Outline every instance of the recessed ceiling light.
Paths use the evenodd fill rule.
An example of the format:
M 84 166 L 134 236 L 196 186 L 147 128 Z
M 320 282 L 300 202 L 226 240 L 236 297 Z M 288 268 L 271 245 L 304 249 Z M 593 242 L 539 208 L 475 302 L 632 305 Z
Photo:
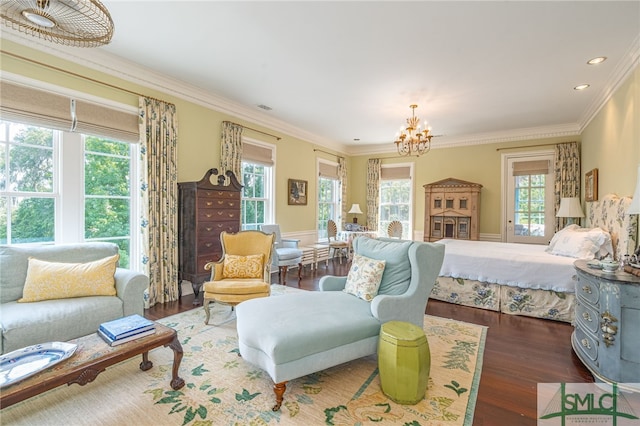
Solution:
M 360 141 L 360 138 L 354 138 L 353 140 L 357 142 Z
M 272 108 L 268 106 L 263 104 L 258 104 L 260 105 L 256 105 L 260 108 L 264 110 L 268 111 L 272 110 Z
M 582 85 L 575 86 L 574 89 L 579 91 L 587 89 L 587 88 L 591 86 L 588 84 L 580 84 Z
M 594 65 L 599 64 L 603 62 L 608 58 L 603 56 L 601 57 L 597 57 L 587 61 L 587 64 L 592 65 Z

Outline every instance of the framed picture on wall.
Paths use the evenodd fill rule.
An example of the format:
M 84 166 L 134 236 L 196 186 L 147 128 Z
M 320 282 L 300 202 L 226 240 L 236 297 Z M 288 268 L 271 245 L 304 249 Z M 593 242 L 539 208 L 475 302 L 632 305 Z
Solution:
M 598 200 L 598 169 L 596 168 L 586 173 L 585 178 L 585 201 L 589 202 Z
M 288 205 L 307 205 L 307 195 L 308 185 L 307 181 L 303 180 L 292 179 L 288 179 Z

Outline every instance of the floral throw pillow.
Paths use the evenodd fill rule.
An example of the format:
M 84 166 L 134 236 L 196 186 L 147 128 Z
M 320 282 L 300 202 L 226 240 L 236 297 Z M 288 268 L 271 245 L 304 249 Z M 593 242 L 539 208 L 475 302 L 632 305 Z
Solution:
M 223 278 L 243 279 L 252 278 L 263 278 L 263 255 L 261 254 L 243 256 L 226 254 L 223 263 Z
M 386 263 L 384 260 L 378 260 L 355 254 L 348 274 L 345 287 L 343 291 L 356 296 L 366 301 L 370 301 L 377 295 Z

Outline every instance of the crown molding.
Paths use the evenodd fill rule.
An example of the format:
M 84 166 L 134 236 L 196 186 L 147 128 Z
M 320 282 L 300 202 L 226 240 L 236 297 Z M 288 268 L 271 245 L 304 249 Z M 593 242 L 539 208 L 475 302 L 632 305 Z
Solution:
M 285 135 L 336 151 L 341 154 L 358 156 L 369 155 L 396 154 L 394 143 L 356 146 L 343 144 L 317 135 L 270 116 L 265 112 L 248 107 L 198 87 L 160 73 L 135 63 L 96 49 L 74 48 L 53 44 L 6 28 L 2 34 L 2 38 L 45 53 L 152 90 L 158 91 L 231 116 Z M 629 51 L 613 72 L 609 79 L 610 83 L 592 102 L 577 123 L 519 129 L 453 137 L 443 136 L 432 141 L 432 149 L 466 146 L 580 135 L 640 61 L 640 35 L 631 45 Z
M 195 86 L 165 75 L 135 63 L 96 49 L 84 49 L 52 44 L 36 38 L 7 30 L 2 32 L 2 38 L 16 43 L 71 62 L 144 87 L 177 97 L 184 100 L 249 122 L 254 125 L 263 126 L 270 130 L 278 132 L 315 144 L 343 152 L 346 147 L 334 141 L 324 138 L 280 120 L 274 118 L 264 112 L 256 110 Z
M 513 142 L 525 140 L 542 139 L 581 135 L 578 123 L 568 123 L 559 125 L 528 128 L 494 132 L 472 135 L 465 135 L 457 137 L 442 136 L 432 140 L 431 149 L 437 149 L 498 143 Z M 388 144 L 382 145 L 365 145 L 353 148 L 348 150 L 347 154 L 357 156 L 387 154 L 397 154 L 394 143 L 391 140 Z
M 579 119 L 578 123 L 581 134 L 590 123 L 611 98 L 613 95 L 626 80 L 640 63 L 640 33 L 631 44 L 627 52 L 612 72 L 608 79 L 608 82 L 587 108 Z

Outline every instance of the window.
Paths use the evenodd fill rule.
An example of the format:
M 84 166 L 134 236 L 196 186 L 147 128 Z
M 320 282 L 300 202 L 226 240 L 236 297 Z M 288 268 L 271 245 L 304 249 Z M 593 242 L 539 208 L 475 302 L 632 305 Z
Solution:
M 333 220 L 339 224 L 341 220 L 341 186 L 338 174 L 338 163 L 318 162 L 319 173 L 318 186 L 318 213 L 317 232 L 319 241 L 328 238 L 327 228 L 328 220 Z
M 259 230 L 261 224 L 266 224 L 273 223 L 273 205 L 271 201 L 273 198 L 273 164 L 274 148 L 263 144 L 243 142 L 242 181 L 243 186 L 241 212 L 241 224 L 242 230 Z
M 515 176 L 515 210 L 514 215 L 515 231 L 515 235 L 528 236 L 544 236 L 545 232 L 545 181 L 546 176 L 543 174 L 535 174 L 533 175 L 527 175 Z
M 410 165 L 396 165 L 388 167 L 383 166 L 381 171 L 380 190 L 379 217 L 378 228 L 382 234 L 385 234 L 390 222 L 396 220 L 401 222 L 403 227 L 402 239 L 411 239 L 412 229 L 411 215 L 412 207 L 412 174 Z
M 132 176 L 136 176 L 135 162 L 131 158 L 137 158 L 138 145 L 118 141 L 11 122 L 3 121 L 0 125 L 0 244 L 52 243 L 64 243 L 88 241 L 110 241 L 118 244 L 120 251 L 120 266 L 130 268 L 130 253 L 138 247 L 132 240 L 136 207 Z
M 554 200 L 554 191 L 553 152 L 537 152 L 533 153 L 521 153 L 505 155 L 503 159 L 503 173 L 505 197 L 505 215 L 504 220 L 507 242 L 541 244 L 547 244 L 553 235 L 555 226 Z

